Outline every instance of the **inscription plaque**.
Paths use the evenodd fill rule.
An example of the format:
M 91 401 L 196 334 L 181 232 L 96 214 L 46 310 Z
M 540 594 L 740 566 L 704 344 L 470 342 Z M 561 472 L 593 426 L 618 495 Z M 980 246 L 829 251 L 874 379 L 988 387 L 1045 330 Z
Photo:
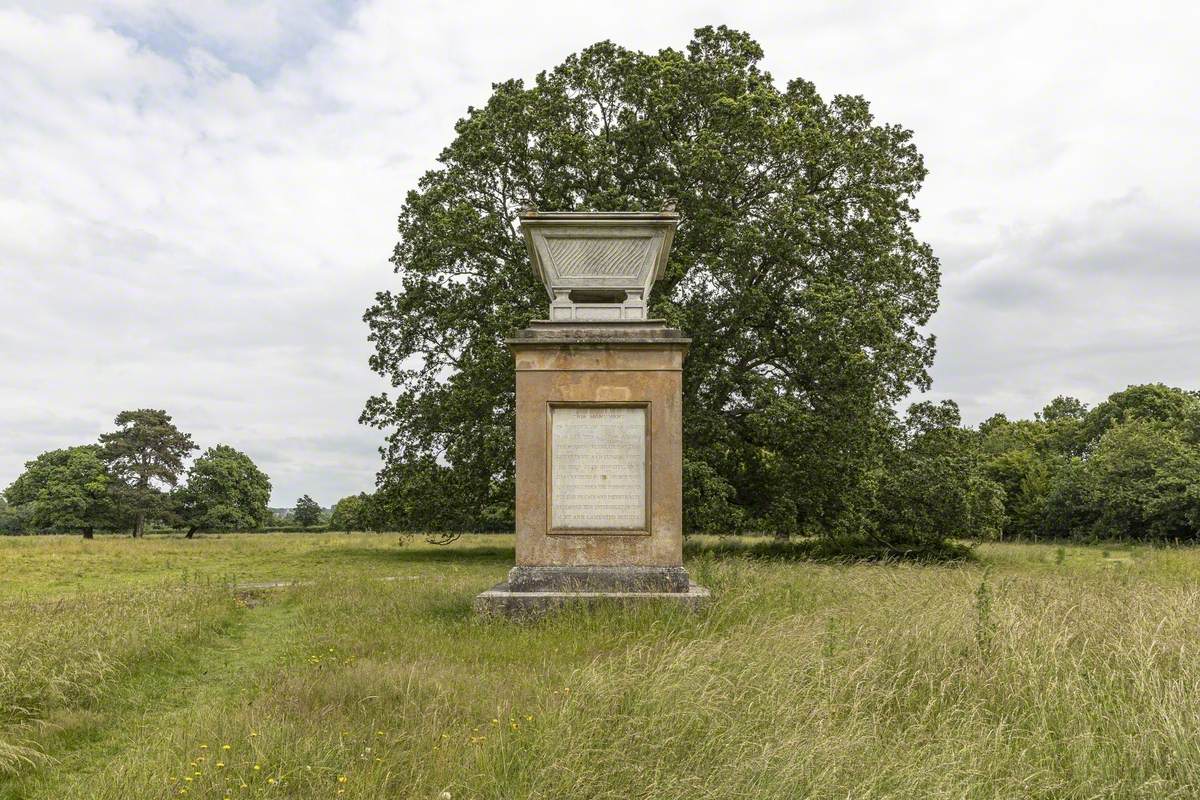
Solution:
M 551 408 L 551 529 L 622 529 L 645 530 L 646 524 L 646 407 L 584 407 L 556 406 Z

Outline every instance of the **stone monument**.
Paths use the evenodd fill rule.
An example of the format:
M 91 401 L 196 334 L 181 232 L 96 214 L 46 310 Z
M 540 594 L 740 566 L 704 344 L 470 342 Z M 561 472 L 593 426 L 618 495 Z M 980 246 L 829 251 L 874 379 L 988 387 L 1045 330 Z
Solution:
M 532 263 L 550 297 L 549 319 L 535 321 L 506 341 L 516 358 L 516 563 L 506 581 L 475 598 L 479 614 L 535 615 L 565 604 L 578 602 L 668 600 L 694 607 L 709 597 L 708 591 L 691 583 L 682 563 L 682 367 L 690 340 L 660 320 L 647 319 L 647 302 L 653 283 L 663 275 L 679 216 L 674 212 L 542 212 L 527 210 L 519 217 Z

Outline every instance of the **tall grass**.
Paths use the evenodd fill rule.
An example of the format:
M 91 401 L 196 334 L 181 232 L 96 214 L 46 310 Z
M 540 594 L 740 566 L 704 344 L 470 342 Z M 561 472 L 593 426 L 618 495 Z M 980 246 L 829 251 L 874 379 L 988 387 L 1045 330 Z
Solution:
M 861 798 L 1195 798 L 1200 781 L 1200 587 L 1200 552 L 1137 550 L 1106 556 L 1098 550 L 1011 545 L 985 547 L 977 565 L 827 565 L 774 561 L 696 549 L 688 568 L 718 599 L 699 616 L 662 607 L 561 614 L 531 626 L 472 619 L 470 598 L 503 574 L 509 554 L 465 542 L 448 551 L 411 546 L 382 554 L 391 572 L 412 578 L 389 582 L 356 578 L 358 565 L 370 559 L 370 540 L 353 539 L 304 584 L 265 595 L 260 606 L 236 611 L 246 622 L 221 645 L 231 659 L 180 681 L 169 701 L 137 715 L 137 735 L 115 733 L 103 750 L 76 756 L 71 768 L 31 767 L 13 796 L 100 800 L 130 797 L 457 798 L 650 798 L 830 797 Z M 85 692 L 60 696 L 53 703 L 107 703 Z M 208 617 L 205 605 L 170 612 L 186 620 Z M 109 693 L 128 672 L 109 672 Z M 147 616 L 143 626 L 163 630 L 164 620 Z M 33 650 L 55 651 L 48 633 Z
M 747 625 L 718 640 L 688 639 L 638 644 L 616 659 L 597 661 L 572 677 L 573 691 L 524 740 L 515 736 L 480 754 L 462 788 L 511 784 L 479 796 L 516 796 L 616 798 L 773 797 L 1194 797 L 1200 784 L 1200 675 L 1198 665 L 1200 593 L 1191 588 L 1101 586 L 1078 580 L 1047 583 L 1014 578 L 981 592 L 977 573 L 928 574 L 902 569 L 885 581 L 851 570 L 845 585 L 853 599 L 835 608 Z
M 228 593 L 209 588 L 173 584 L 156 588 L 119 592 L 101 592 L 53 600 L 20 598 L 0 599 L 0 775 L 45 760 L 45 755 L 26 738 L 30 731 L 47 722 L 47 717 L 60 710 L 84 708 L 96 701 L 139 662 L 168 654 L 206 628 L 220 622 L 234 604 Z

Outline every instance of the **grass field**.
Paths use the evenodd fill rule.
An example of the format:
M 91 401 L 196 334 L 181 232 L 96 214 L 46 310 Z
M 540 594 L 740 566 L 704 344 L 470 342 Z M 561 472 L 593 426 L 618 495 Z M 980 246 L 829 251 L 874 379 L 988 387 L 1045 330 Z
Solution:
M 614 798 L 998 798 L 1196 797 L 1200 790 L 1200 551 L 992 544 L 980 549 L 976 563 L 949 565 L 820 564 L 760 558 L 710 540 L 689 543 L 689 568 L 718 598 L 708 611 L 692 616 L 667 608 L 561 615 L 531 626 L 474 620 L 472 596 L 502 578 L 513 557 L 509 537 L 469 537 L 445 549 L 383 535 L 285 534 L 166 539 L 0 538 L 0 798 Z M 229 583 L 298 580 L 299 584 L 275 590 L 233 592 Z

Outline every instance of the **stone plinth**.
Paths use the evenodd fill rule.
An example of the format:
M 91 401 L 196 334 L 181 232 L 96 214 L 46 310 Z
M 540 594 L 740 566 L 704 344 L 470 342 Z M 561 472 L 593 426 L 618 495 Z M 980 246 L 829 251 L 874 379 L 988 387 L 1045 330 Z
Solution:
M 682 366 L 690 340 L 658 320 L 538 321 L 508 340 L 516 366 L 516 564 L 506 582 L 476 598 L 479 613 L 535 615 L 540 607 L 555 608 L 573 599 L 589 603 L 604 601 L 675 600 L 693 608 L 709 596 L 706 590 L 691 584 L 682 563 Z
M 693 611 L 701 609 L 711 598 L 708 590 L 692 583 L 685 592 L 619 592 L 557 591 L 524 592 L 512 591 L 503 583 L 476 596 L 474 603 L 475 613 L 482 617 L 505 617 L 522 620 L 535 620 L 559 609 L 573 607 L 593 608 L 609 604 L 624 606 L 660 603 L 677 606 Z

